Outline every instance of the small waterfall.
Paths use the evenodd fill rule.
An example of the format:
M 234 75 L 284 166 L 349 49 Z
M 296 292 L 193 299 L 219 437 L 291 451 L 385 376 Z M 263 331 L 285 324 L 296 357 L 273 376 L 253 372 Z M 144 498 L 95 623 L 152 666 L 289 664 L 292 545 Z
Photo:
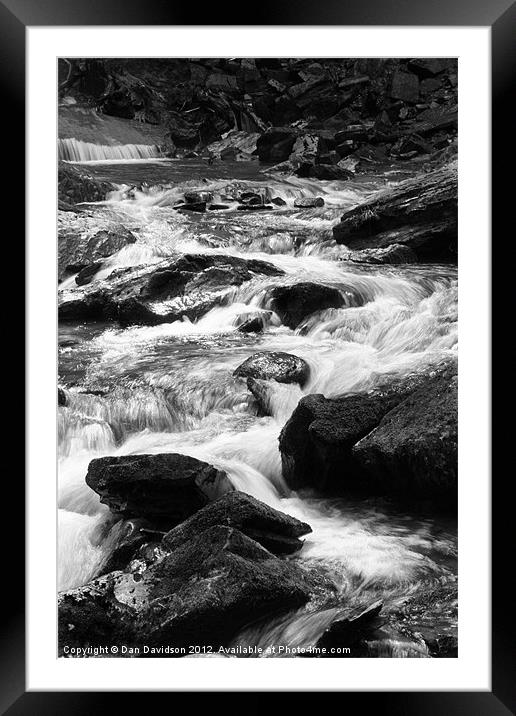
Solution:
M 58 153 L 59 159 L 74 162 L 82 162 L 112 160 L 127 160 L 157 158 L 161 155 L 156 145 L 136 144 L 114 145 L 100 145 L 71 138 L 58 139 Z

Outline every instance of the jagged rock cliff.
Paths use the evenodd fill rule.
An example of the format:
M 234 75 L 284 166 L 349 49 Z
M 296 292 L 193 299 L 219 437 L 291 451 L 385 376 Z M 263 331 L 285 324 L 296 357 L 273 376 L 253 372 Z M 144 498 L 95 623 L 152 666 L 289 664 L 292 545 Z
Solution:
M 307 143 L 319 159 L 311 164 L 326 166 L 330 169 L 304 172 L 320 178 L 333 178 L 340 170 L 332 168 L 351 154 L 366 162 L 382 154 L 404 158 L 445 148 L 456 137 L 457 117 L 457 62 L 453 59 L 200 59 L 89 59 L 59 60 L 60 99 L 93 108 L 100 114 L 139 122 L 144 127 L 161 128 L 169 146 L 201 149 L 231 130 L 262 134 L 271 128 L 289 128 L 289 137 L 282 136 L 283 154 L 265 141 L 266 151 L 258 153 L 262 161 L 276 162 L 288 158 L 297 140 L 298 149 L 294 154 L 303 158 Z M 306 135 L 317 137 L 317 143 L 304 139 Z M 298 171 L 302 161 L 292 168 Z

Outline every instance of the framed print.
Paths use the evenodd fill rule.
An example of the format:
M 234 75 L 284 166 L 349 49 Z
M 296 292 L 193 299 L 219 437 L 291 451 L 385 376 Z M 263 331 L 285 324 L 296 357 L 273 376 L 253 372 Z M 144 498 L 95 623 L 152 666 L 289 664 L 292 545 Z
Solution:
M 271 9 L 267 24 L 242 25 L 206 15 L 206 25 L 189 24 L 190 14 L 165 16 L 162 6 L 128 4 L 123 25 L 109 3 L 91 10 L 4 1 L 1 9 L 12 74 L 6 73 L 5 90 L 22 112 L 25 67 L 27 285 L 26 616 L 9 614 L 5 655 L 5 713 L 92 712 L 97 691 L 339 691 L 400 713 L 509 713 L 514 701 L 500 559 L 509 522 L 491 482 L 491 203 L 507 211 L 507 185 L 491 179 L 492 159 L 506 151 L 490 127 L 500 119 L 512 76 L 509 57 L 514 8 L 464 9 L 457 3 L 392 12 L 374 7 Z

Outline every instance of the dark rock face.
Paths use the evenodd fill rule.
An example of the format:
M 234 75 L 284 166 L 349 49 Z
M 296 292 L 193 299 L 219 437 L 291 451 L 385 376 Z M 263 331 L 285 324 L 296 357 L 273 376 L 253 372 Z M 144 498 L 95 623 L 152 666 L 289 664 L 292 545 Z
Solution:
M 83 587 L 61 595 L 59 601 L 59 648 L 62 655 L 65 646 L 81 646 L 108 643 L 117 636 L 123 635 L 123 644 L 135 645 L 187 647 L 193 645 L 218 647 L 227 644 L 243 626 L 271 614 L 288 611 L 304 605 L 325 581 L 324 589 L 332 589 L 326 580 L 294 563 L 277 558 L 253 540 L 235 528 L 217 525 L 184 542 L 141 574 L 114 572 Z M 182 652 L 166 656 L 183 656 Z
M 344 214 L 340 222 L 332 230 L 337 243 L 344 244 L 352 249 L 384 248 L 394 244 L 401 244 L 410 247 L 420 260 L 440 260 L 444 258 L 455 258 L 457 250 L 457 169 L 456 162 L 442 168 L 403 182 L 393 189 L 384 191 L 375 199 L 369 201 Z
M 134 234 L 121 225 L 115 230 L 102 230 L 87 238 L 83 238 L 74 232 L 60 232 L 58 236 L 58 276 L 60 280 L 69 274 L 101 264 L 102 260 L 114 254 L 126 246 L 136 242 Z M 82 277 L 75 281 L 80 285 L 87 284 L 92 275 L 84 272 Z M 87 276 L 88 280 L 81 280 Z
M 320 490 L 337 491 L 355 480 L 357 471 L 352 453 L 353 446 L 379 424 L 383 416 L 396 404 L 397 395 L 352 395 L 341 398 L 328 399 L 321 395 L 313 394 L 301 399 L 291 417 L 282 429 L 279 440 L 282 462 L 283 476 L 289 487 L 296 490 L 305 487 L 315 487 Z
M 83 202 L 92 202 L 101 201 L 106 198 L 106 194 L 114 189 L 113 185 L 109 182 L 101 181 L 94 177 L 84 169 L 60 161 L 58 165 L 58 194 L 59 200 L 68 205 Z
M 109 506 L 112 511 L 127 516 L 137 516 L 155 520 L 161 524 L 171 526 L 178 523 L 211 501 L 234 489 L 225 473 L 206 463 L 185 455 L 170 453 L 152 455 L 132 455 L 116 457 L 105 457 L 91 460 L 85 482 L 101 497 L 101 502 Z
M 119 320 L 123 325 L 136 324 L 154 325 L 178 320 L 185 315 L 193 321 L 218 304 L 229 287 L 240 285 L 258 275 L 282 275 L 282 271 L 267 262 L 224 255 L 208 255 L 186 254 L 177 259 L 157 265 L 115 271 L 107 277 L 106 281 L 86 288 L 64 291 L 60 297 L 59 320 Z M 159 304 L 164 301 L 175 300 L 175 304 L 167 311 L 163 311 Z
M 445 494 L 453 496 L 456 486 L 457 462 L 457 440 L 456 365 L 444 364 L 430 375 L 415 375 L 370 394 L 358 394 L 329 399 L 321 395 L 310 395 L 302 399 L 281 432 L 279 439 L 284 478 L 291 488 L 313 487 L 331 494 L 356 492 L 362 494 L 416 496 L 432 497 Z
M 167 134 L 160 144 L 200 150 L 217 141 L 216 154 L 234 156 L 237 149 L 247 158 L 251 156 L 259 133 L 256 153 L 262 162 L 276 164 L 289 159 L 297 137 L 314 137 L 321 145 L 314 158 L 301 149 L 299 157 L 314 169 L 311 176 L 333 178 L 337 175 L 327 170 L 323 176 L 321 167 L 328 166 L 323 156 L 336 149 L 341 158 L 370 144 L 383 145 L 388 154 L 394 142 L 406 134 L 418 134 L 430 140 L 432 152 L 440 148 L 438 143 L 452 141 L 457 132 L 457 60 L 452 58 L 363 59 L 281 59 L 275 69 L 264 65 L 263 61 L 246 58 L 228 61 L 214 58 L 150 60 L 145 63 L 137 59 L 69 60 L 73 68 L 60 59 L 60 95 L 71 94 L 81 104 L 98 106 L 104 114 L 143 120 L 142 124 L 159 126 L 161 135 Z M 448 116 L 448 122 L 442 125 L 427 118 L 427 111 Z M 338 142 L 332 140 L 341 133 Z
M 237 377 L 270 380 L 274 380 L 281 383 L 299 383 L 302 387 L 308 379 L 310 371 L 307 363 L 302 359 L 297 356 L 281 352 L 258 352 L 249 357 L 240 365 L 235 370 L 233 375 Z
M 458 406 L 457 401 L 457 373 L 450 370 L 441 375 L 435 376 L 420 390 L 415 392 L 386 415 L 375 429 L 354 446 L 353 455 L 373 489 L 385 492 L 444 496 L 456 502 L 457 478 Z
M 278 511 L 239 491 L 234 491 L 209 504 L 169 532 L 163 537 L 162 548 L 168 551 L 173 551 L 194 539 L 213 526 L 222 525 L 237 529 L 260 544 L 274 554 L 290 554 L 299 550 L 303 543 L 299 538 L 311 532 L 309 525 Z
M 278 163 L 287 160 L 291 153 L 293 147 L 296 140 L 297 134 L 294 130 L 287 128 L 273 128 L 264 133 L 257 139 L 256 150 L 260 161 L 266 163 Z
M 58 387 L 57 395 L 58 401 L 58 406 L 65 406 L 67 402 L 66 394 L 64 390 L 63 389 Z
M 275 287 L 271 293 L 271 307 L 278 315 L 283 323 L 290 328 L 294 329 L 308 316 L 316 312 L 329 308 L 339 308 L 345 305 L 344 297 L 337 289 L 308 282 L 304 282 L 289 286 L 283 286 Z

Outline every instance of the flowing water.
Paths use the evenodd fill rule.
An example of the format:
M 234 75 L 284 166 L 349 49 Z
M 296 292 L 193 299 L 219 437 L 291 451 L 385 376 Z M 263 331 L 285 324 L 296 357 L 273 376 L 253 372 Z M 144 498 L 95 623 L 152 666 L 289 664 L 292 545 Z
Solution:
M 456 522 L 450 517 L 408 513 L 383 500 L 333 500 L 290 492 L 282 478 L 278 439 L 280 430 L 303 395 L 320 392 L 329 397 L 367 389 L 408 373 L 420 371 L 457 354 L 457 271 L 450 265 L 368 266 L 346 262 L 347 248 L 334 244 L 331 229 L 342 213 L 400 177 L 394 170 L 380 181 L 371 178 L 348 182 L 277 179 L 258 172 L 255 162 L 209 166 L 201 162 L 150 161 L 92 165 L 95 173 L 120 185 L 107 201 L 91 206 L 85 214 L 60 213 L 60 222 L 85 234 L 122 223 L 134 232 L 138 240 L 109 258 L 94 280 L 101 281 L 113 268 L 155 263 L 186 253 L 224 254 L 265 259 L 285 271 L 284 277 L 258 277 L 228 291 L 224 302 L 194 323 L 187 319 L 164 325 L 120 328 L 113 324 L 62 324 L 59 336 L 60 383 L 67 392 L 67 407 L 59 407 L 59 588 L 65 590 L 85 583 L 96 573 L 111 545 L 109 512 L 84 482 L 89 461 L 97 456 L 146 453 L 179 452 L 197 457 L 225 470 L 236 488 L 309 523 L 314 530 L 295 559 L 323 567 L 337 584 L 342 605 L 361 607 L 381 599 L 387 615 L 399 608 L 404 599 L 456 583 Z M 244 382 L 231 376 L 235 368 L 249 355 L 260 350 L 280 350 L 300 356 L 308 362 L 312 374 L 305 387 L 278 384 L 270 398 L 272 417 L 259 417 Z M 337 287 L 345 298 L 346 308 L 328 310 L 292 331 L 270 312 L 270 288 L 303 280 Z M 239 636 L 235 643 L 266 645 L 276 640 L 295 645 L 306 644 L 332 620 L 333 612 L 320 615 L 300 614 L 253 627 Z M 265 186 L 286 201 L 284 207 L 265 213 L 234 212 L 236 191 Z M 186 216 L 171 209 L 186 189 L 212 190 L 230 209 Z M 423 646 L 400 638 L 387 638 L 370 648 L 375 656 L 428 656 Z M 453 598 L 440 613 L 415 626 L 421 634 L 454 633 L 457 626 Z M 243 315 L 266 312 L 266 330 L 260 335 L 241 334 L 236 328 Z M 326 206 L 315 209 L 295 209 L 295 198 L 322 195 Z M 147 183 L 135 191 L 133 184 Z

